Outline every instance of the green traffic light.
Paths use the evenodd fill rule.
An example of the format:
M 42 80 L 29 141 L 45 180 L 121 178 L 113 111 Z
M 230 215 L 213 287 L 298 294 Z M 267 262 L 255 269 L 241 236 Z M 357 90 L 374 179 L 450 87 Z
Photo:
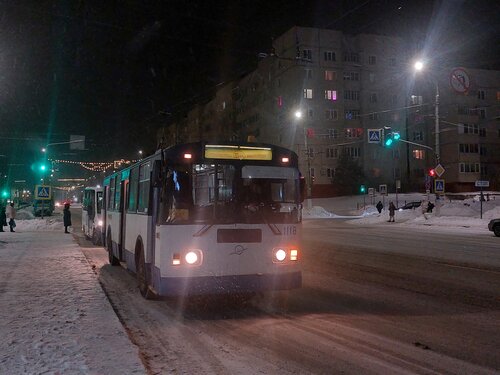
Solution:
M 393 142 L 393 138 L 387 138 L 385 141 L 385 146 L 391 146 Z
M 365 193 L 366 192 L 366 188 L 365 185 L 361 185 L 360 187 L 360 191 L 361 193 Z
M 2 198 L 7 198 L 8 196 L 8 192 L 5 190 L 3 190 L 2 193 Z
M 393 135 L 394 140 L 399 140 L 400 138 L 400 133 L 398 132 L 394 132 Z

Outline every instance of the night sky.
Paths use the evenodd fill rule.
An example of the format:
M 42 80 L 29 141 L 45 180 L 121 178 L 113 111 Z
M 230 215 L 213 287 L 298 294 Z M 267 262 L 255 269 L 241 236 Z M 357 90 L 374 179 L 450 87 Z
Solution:
M 195 103 L 209 97 L 218 83 L 237 78 L 256 68 L 258 52 L 269 52 L 272 40 L 294 25 L 329 28 L 351 33 L 376 33 L 404 37 L 415 46 L 415 52 L 423 45 L 451 65 L 500 69 L 498 19 L 500 8 L 496 1 L 484 0 L 458 1 L 282 1 L 65 1 L 6 1 L 0 3 L 0 173 L 19 176 L 28 173 L 30 164 L 40 156 L 39 149 L 45 143 L 68 141 L 70 134 L 86 135 L 88 151 L 70 151 L 67 145 L 52 147 L 53 156 L 60 159 L 106 161 L 118 158 L 135 158 L 137 149 L 154 150 L 156 128 L 182 114 Z

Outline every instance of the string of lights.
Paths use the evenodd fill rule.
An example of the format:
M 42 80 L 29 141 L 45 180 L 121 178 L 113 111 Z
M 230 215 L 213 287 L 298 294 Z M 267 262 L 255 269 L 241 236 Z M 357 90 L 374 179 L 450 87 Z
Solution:
M 76 161 L 70 160 L 52 159 L 51 162 L 54 163 L 69 164 L 78 165 L 85 169 L 96 172 L 104 172 L 112 168 L 117 169 L 124 165 L 129 165 L 138 161 L 139 160 L 126 160 L 122 159 L 120 160 L 116 160 L 112 162 L 98 162 Z

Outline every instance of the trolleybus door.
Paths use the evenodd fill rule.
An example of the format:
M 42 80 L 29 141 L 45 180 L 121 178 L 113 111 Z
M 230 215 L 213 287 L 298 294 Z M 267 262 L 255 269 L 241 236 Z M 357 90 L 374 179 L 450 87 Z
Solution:
M 129 181 L 125 180 L 120 183 L 122 184 L 121 189 L 122 193 L 120 199 L 120 232 L 119 237 L 120 241 L 119 252 L 119 259 L 122 261 L 126 260 L 123 257 L 125 244 L 126 214 L 126 207 L 125 207 L 127 199 L 128 193 L 128 187 Z

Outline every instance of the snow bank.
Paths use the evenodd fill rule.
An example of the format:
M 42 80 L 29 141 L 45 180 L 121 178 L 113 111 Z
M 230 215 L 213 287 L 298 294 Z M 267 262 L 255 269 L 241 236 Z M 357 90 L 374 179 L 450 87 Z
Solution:
M 55 214 L 52 216 L 45 216 L 43 219 L 39 217 L 35 217 L 32 210 L 32 207 L 27 207 L 21 209 L 17 211 L 16 218 L 16 226 L 15 231 L 23 232 L 42 231 L 59 231 L 64 229 L 62 221 L 62 216 L 59 214 Z M 7 226 L 4 230 L 9 230 Z
M 415 209 L 396 211 L 396 223 L 389 225 L 422 226 L 437 228 L 472 228 L 478 231 L 488 231 L 487 224 L 492 218 L 500 218 L 500 199 L 482 202 L 482 220 L 481 217 L 481 203 L 471 198 L 463 200 L 453 200 L 443 199 L 436 201 L 431 194 L 431 201 L 436 204 L 433 213 L 422 213 L 421 206 Z M 316 205 L 309 209 L 304 206 L 303 219 L 343 219 L 350 218 L 349 223 L 355 225 L 378 224 L 385 224 L 390 216 L 387 209 L 389 201 L 396 202 L 396 196 L 392 194 L 387 197 L 376 197 L 373 201 L 383 200 L 386 206 L 380 215 L 372 204 L 364 205 L 368 198 L 361 196 L 342 197 L 315 199 L 313 201 Z M 416 193 L 414 194 L 399 194 L 397 199 L 399 207 L 410 201 L 427 201 L 427 195 Z M 338 214 L 341 211 L 343 215 Z

